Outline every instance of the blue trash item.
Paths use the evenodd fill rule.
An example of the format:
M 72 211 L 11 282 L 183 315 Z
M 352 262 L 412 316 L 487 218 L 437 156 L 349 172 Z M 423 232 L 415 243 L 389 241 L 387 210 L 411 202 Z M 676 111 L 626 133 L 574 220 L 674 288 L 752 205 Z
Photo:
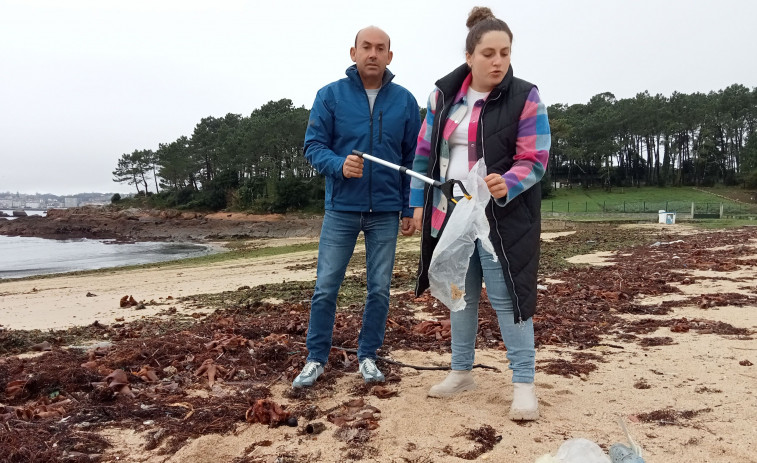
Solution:
M 642 448 L 634 441 L 629 432 L 622 417 L 618 417 L 618 422 L 630 444 L 628 446 L 618 443 L 612 445 L 609 452 L 612 463 L 645 463 L 642 457 Z
M 609 451 L 609 455 L 612 463 L 645 463 L 643 458 L 639 455 L 633 450 L 624 444 L 617 443 L 612 445 Z

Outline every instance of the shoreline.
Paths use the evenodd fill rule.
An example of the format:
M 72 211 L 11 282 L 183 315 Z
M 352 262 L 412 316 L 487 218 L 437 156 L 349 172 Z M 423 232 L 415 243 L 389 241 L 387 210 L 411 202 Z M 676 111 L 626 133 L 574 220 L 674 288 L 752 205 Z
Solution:
M 140 241 L 129 243 L 120 242 L 109 239 L 99 239 L 83 238 L 64 240 L 34 237 L 8 237 L 0 234 L 0 250 L 16 254 L 9 263 L 13 268 L 6 267 L 0 274 L 0 285 L 4 282 L 36 278 L 50 278 L 59 276 L 76 275 L 119 269 L 131 269 L 148 268 L 153 265 L 197 259 L 230 251 L 226 242 L 186 242 Z M 19 247 L 31 255 L 27 257 L 18 252 Z M 152 258 L 144 258 L 148 254 Z
M 159 315 L 168 309 L 182 315 L 207 312 L 179 299 L 189 296 L 234 291 L 243 286 L 254 286 L 295 281 L 314 281 L 318 248 L 306 251 L 284 252 L 252 257 L 236 257 L 228 242 L 207 242 L 207 246 L 214 246 L 221 250 L 216 254 L 154 263 L 7 279 L 0 279 L 0 319 L 7 330 L 65 329 L 97 322 L 106 324 L 127 322 Z M 317 243 L 317 238 L 274 238 L 246 241 L 243 246 L 254 250 Z M 397 252 L 419 249 L 420 238 L 417 234 L 411 237 L 398 236 Z M 120 308 L 119 303 L 123 296 L 131 296 L 146 306 L 137 311 L 132 308 Z M 542 240 L 549 241 L 575 233 L 575 231 L 542 232 Z M 208 257 L 221 259 L 216 262 L 207 262 Z M 48 316 L 55 313 L 57 318 Z
M 235 290 L 239 287 L 315 278 L 314 261 L 318 250 L 286 253 L 253 258 L 231 257 L 218 262 L 196 263 L 199 257 L 132 266 L 4 280 L 0 280 L 0 319 L 4 328 L 26 330 L 65 329 L 77 326 L 85 326 L 97 322 L 106 324 L 138 320 L 157 315 L 172 307 L 180 314 L 190 311 L 203 311 L 180 299 L 184 297 Z M 120 299 L 129 295 L 145 306 L 139 309 L 119 307 Z M 302 268 L 291 270 L 270 270 L 283 265 Z M 289 244 L 303 242 L 296 239 L 284 241 Z M 281 239 L 276 244 L 285 244 Z

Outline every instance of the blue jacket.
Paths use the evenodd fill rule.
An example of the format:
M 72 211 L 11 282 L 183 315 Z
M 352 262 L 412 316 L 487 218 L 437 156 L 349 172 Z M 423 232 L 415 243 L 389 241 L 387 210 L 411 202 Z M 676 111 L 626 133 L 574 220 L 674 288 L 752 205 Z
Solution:
M 402 211 L 402 217 L 413 217 L 409 205 L 410 177 L 391 168 L 365 160 L 362 178 L 344 178 L 342 168 L 345 158 L 355 149 L 411 169 L 421 122 L 417 102 L 410 92 L 391 81 L 394 76 L 387 68 L 371 114 L 368 98 L 355 64 L 346 70 L 347 77 L 319 89 L 311 111 L 304 144 L 305 156 L 315 169 L 325 177 L 325 210 L 364 212 L 381 212 Z

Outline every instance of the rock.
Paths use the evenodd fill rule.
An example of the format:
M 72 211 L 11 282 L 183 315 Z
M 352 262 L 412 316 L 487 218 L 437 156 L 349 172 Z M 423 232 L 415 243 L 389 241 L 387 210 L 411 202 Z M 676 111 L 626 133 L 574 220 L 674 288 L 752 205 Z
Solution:
M 89 238 L 98 239 L 111 239 L 123 242 L 146 241 L 172 241 L 177 242 L 217 240 L 275 238 L 296 237 L 318 237 L 323 217 L 318 216 L 284 215 L 258 215 L 235 213 L 230 218 L 228 213 L 205 214 L 193 212 L 165 211 L 132 208 L 123 210 L 110 206 L 87 206 L 65 209 L 50 209 L 45 216 L 32 215 L 11 220 L 0 220 L 0 235 L 34 237 L 54 239 Z

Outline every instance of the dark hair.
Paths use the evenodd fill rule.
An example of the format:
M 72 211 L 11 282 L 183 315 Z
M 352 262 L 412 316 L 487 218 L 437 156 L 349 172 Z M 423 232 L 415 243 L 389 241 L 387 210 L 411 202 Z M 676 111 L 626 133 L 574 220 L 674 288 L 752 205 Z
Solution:
M 482 36 L 486 33 L 492 31 L 504 31 L 509 37 L 512 43 L 513 35 L 507 24 L 503 21 L 495 17 L 492 11 L 487 7 L 474 7 L 469 14 L 466 24 L 469 30 L 466 40 L 466 51 L 472 55 L 476 46 L 481 40 Z

